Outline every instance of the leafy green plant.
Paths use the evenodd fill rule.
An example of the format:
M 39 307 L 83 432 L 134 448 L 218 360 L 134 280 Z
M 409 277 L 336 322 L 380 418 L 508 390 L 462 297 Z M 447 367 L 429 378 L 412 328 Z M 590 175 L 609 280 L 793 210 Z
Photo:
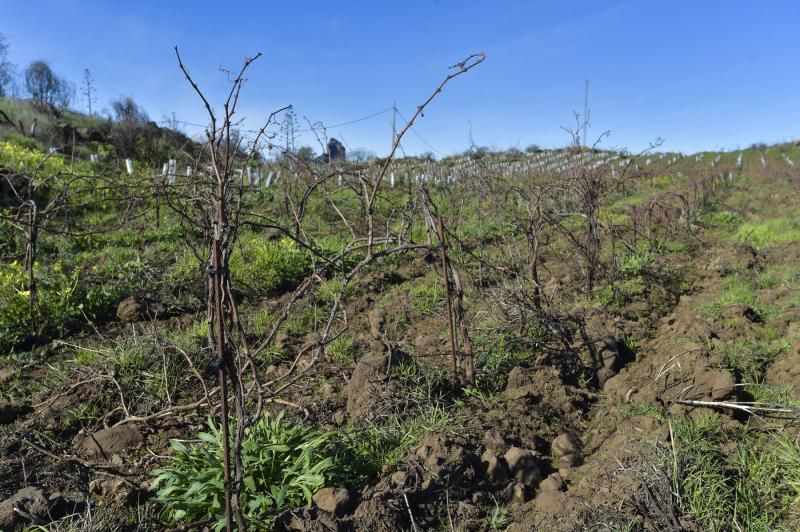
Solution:
M 326 486 L 336 470 L 334 460 L 327 453 L 332 440 L 332 434 L 319 432 L 304 425 L 285 421 L 283 411 L 275 416 L 267 414 L 253 426 L 246 430 L 242 448 L 242 460 L 245 472 L 242 488 L 242 512 L 248 523 L 255 527 L 269 528 L 276 513 L 285 508 L 292 508 L 310 504 L 314 492 Z M 166 466 L 153 471 L 154 481 L 152 489 L 156 490 L 156 500 L 164 505 L 163 518 L 170 523 L 208 519 L 215 521 L 214 529 L 218 531 L 225 527 L 222 433 L 213 421 L 209 420 L 209 431 L 199 433 L 200 444 L 187 445 L 177 440 L 171 440 L 174 455 Z
M 9 264 L 0 264 L 0 349 L 11 349 L 34 337 L 40 339 L 67 331 L 86 318 L 101 319 L 109 315 L 119 301 L 127 286 L 122 280 L 108 284 L 91 283 L 85 278 L 81 282 L 81 271 L 77 269 L 68 272 L 59 261 L 45 267 L 37 263 L 34 267 L 38 285 L 38 304 L 32 317 L 28 310 L 30 294 L 27 288 L 29 278 L 22 265 L 16 261 Z
M 619 269 L 622 274 L 627 277 L 635 277 L 640 275 L 659 255 L 658 251 L 648 244 L 637 248 L 633 251 L 628 251 L 621 256 L 619 263 Z
M 719 227 L 723 227 L 739 225 L 743 222 L 743 218 L 738 213 L 727 210 L 712 210 L 712 211 L 701 214 L 698 218 L 700 222 Z

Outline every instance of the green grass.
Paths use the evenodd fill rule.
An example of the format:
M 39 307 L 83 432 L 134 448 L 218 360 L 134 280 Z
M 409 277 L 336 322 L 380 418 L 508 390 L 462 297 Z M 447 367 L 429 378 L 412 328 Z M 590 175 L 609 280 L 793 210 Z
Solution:
M 334 278 L 323 280 L 317 287 L 315 291 L 315 295 L 317 302 L 327 305 L 332 304 L 337 294 L 342 293 L 342 302 L 356 293 L 356 286 L 354 283 L 350 283 L 342 289 L 343 280 L 339 277 L 334 277 Z
M 758 297 L 752 282 L 738 275 L 731 275 L 721 280 L 720 287 L 720 294 L 715 298 L 709 302 L 701 305 L 700 310 L 703 315 L 710 318 L 718 317 L 724 308 L 739 304 L 747 305 L 751 307 L 763 317 L 772 309 L 762 303 Z
M 351 455 L 352 470 L 348 473 L 355 478 L 374 479 L 384 466 L 393 466 L 405 459 L 409 450 L 426 434 L 440 430 L 454 422 L 454 418 L 441 403 L 432 403 L 425 408 L 405 418 L 393 418 L 387 423 L 382 424 L 372 423 L 362 429 L 351 429 L 346 438 L 349 443 L 347 453 Z
M 759 287 L 766 289 L 773 289 L 782 286 L 787 286 L 793 288 L 797 287 L 800 280 L 800 264 L 792 262 L 788 264 L 771 265 L 757 273 L 758 277 Z
M 444 287 L 438 282 L 430 284 L 419 284 L 412 287 L 410 291 L 411 308 L 418 314 L 422 315 L 429 314 L 441 305 L 444 301 L 446 296 Z
M 493 395 L 503 390 L 506 384 L 508 374 L 512 369 L 531 357 L 531 351 L 515 339 L 507 335 L 480 335 L 475 338 L 475 346 L 476 388 L 484 394 Z
M 622 413 L 625 418 L 629 418 L 639 416 L 648 416 L 660 422 L 665 422 L 667 419 L 667 415 L 663 408 L 654 402 L 651 401 L 634 403 L 624 407 Z
M 724 367 L 735 374 L 738 382 L 759 383 L 763 380 L 767 367 L 781 354 L 791 349 L 791 343 L 785 340 L 771 342 L 763 340 L 739 339 L 723 345 L 721 351 Z
M 758 248 L 793 242 L 800 241 L 800 222 L 795 218 L 776 218 L 759 222 L 747 222 L 742 224 L 734 235 L 736 239 L 750 244 Z
M 240 315 L 246 316 L 249 323 L 251 332 L 258 335 L 264 335 L 271 331 L 277 319 L 276 315 L 268 309 L 262 309 L 258 310 L 252 309 L 247 310 L 243 308 L 240 308 Z
M 724 430 L 724 418 L 714 413 L 703 412 L 691 419 L 673 419 L 673 424 L 677 454 L 667 459 L 678 466 L 673 474 L 679 496 L 679 509 L 701 523 L 703 529 L 711 531 L 738 530 L 758 531 L 793 530 L 800 523 L 797 519 L 800 508 L 800 447 L 797 441 L 775 433 L 743 429 L 738 435 Z
M 343 334 L 328 344 L 326 351 L 330 359 L 335 362 L 342 365 L 348 365 L 354 362 L 357 352 L 353 337 L 348 334 Z

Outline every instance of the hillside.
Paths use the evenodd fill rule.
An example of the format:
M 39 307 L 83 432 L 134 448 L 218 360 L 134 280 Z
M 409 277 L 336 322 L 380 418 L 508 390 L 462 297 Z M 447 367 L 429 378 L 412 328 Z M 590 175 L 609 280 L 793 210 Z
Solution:
M 64 154 L 87 160 L 94 154 L 108 161 L 128 158 L 143 160 L 167 160 L 180 154 L 192 156 L 198 146 L 183 133 L 159 126 L 144 115 L 128 120 L 118 118 L 113 120 L 109 117 L 91 116 L 70 110 L 61 111 L 51 106 L 47 107 L 36 105 L 30 100 L 0 98 L 0 140 L 5 139 L 26 147 L 47 151 L 53 148 Z
M 0 101 L 11 122 L 39 120 L 33 139 L 7 123 L 0 144 L 0 235 L 0 529 L 101 530 L 181 530 L 224 524 L 222 417 L 216 348 L 223 337 L 241 380 L 242 405 L 229 386 L 225 408 L 255 413 L 243 430 L 242 512 L 253 530 L 796 530 L 800 524 L 800 291 L 800 147 L 790 144 L 730 152 L 629 154 L 572 147 L 528 153 L 491 153 L 433 161 L 408 158 L 391 162 L 382 179 L 381 160 L 355 165 L 269 164 L 232 157 L 227 196 L 237 209 L 224 230 L 232 238 L 229 267 L 215 270 L 210 236 L 221 231 L 208 210 L 219 198 L 191 140 L 148 123 L 124 137 L 118 124 L 70 113 L 57 118 L 20 102 Z M 209 293 L 224 274 L 225 329 L 219 329 Z M 46 157 L 65 126 L 77 133 L 74 145 Z M 178 169 L 160 173 L 170 158 Z M 123 159 L 136 159 L 130 174 Z

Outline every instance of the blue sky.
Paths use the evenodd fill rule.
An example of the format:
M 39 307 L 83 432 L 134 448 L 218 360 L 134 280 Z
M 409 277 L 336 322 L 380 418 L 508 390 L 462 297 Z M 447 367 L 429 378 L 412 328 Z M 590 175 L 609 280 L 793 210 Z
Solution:
M 605 146 L 639 150 L 658 137 L 666 139 L 663 149 L 688 152 L 745 147 L 754 142 L 778 142 L 800 138 L 800 3 L 796 1 L 687 1 L 653 2 L 629 0 L 554 2 L 387 1 L 294 2 L 114 1 L 0 1 L 0 29 L 10 44 L 9 59 L 21 67 L 36 59 L 47 59 L 57 73 L 79 85 L 84 68 L 90 68 L 98 91 L 98 108 L 119 96 L 133 96 L 155 121 L 174 113 L 183 121 L 204 123 L 204 111 L 177 69 L 173 46 L 178 45 L 193 75 L 214 101 L 221 103 L 227 80 L 217 67 L 236 68 L 244 57 L 260 50 L 264 55 L 252 68 L 240 105 L 248 127 L 255 127 L 271 110 L 293 103 L 299 117 L 336 125 L 391 107 L 394 99 L 402 114 L 409 117 L 457 60 L 477 50 L 488 54 L 485 64 L 453 81 L 431 106 L 404 144 L 407 154 L 432 150 L 420 138 L 445 155 L 467 149 L 470 130 L 475 143 L 498 149 L 535 143 L 550 148 L 569 141 L 561 127 L 574 125 L 573 111 L 582 112 L 584 79 L 590 79 L 591 136 L 610 130 Z M 391 140 L 391 111 L 374 118 L 328 131 L 352 148 L 363 147 L 385 155 Z M 300 144 L 314 144 L 308 133 L 299 139 Z

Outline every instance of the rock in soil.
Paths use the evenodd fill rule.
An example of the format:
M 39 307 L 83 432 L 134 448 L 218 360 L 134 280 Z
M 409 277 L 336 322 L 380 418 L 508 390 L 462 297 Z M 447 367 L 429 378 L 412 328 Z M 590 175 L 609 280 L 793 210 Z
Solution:
M 349 513 L 353 510 L 355 501 L 349 490 L 345 488 L 337 488 L 329 487 L 319 490 L 313 497 L 314 503 L 322 510 L 340 517 Z
M 509 477 L 509 472 L 504 459 L 496 455 L 494 451 L 488 449 L 484 451 L 481 457 L 482 464 L 485 468 L 485 474 L 488 480 L 495 483 L 501 483 L 507 481 Z
M 531 489 L 521 482 L 512 482 L 503 490 L 502 494 L 503 498 L 511 502 L 520 504 L 528 501 L 531 497 Z
M 399 353 L 390 354 L 385 352 L 369 353 L 359 360 L 348 383 L 344 389 L 347 396 L 347 403 L 346 410 L 349 417 L 355 420 L 368 420 L 373 413 L 375 404 L 380 400 L 380 394 L 386 392 L 385 379 L 389 368 L 404 359 L 408 359 L 407 355 Z
M 565 503 L 565 494 L 557 490 L 544 490 L 544 489 L 539 492 L 534 501 L 534 506 L 537 513 L 542 514 L 556 514 L 563 510 L 563 507 Z
M 12 380 L 15 374 L 15 370 L 9 368 L 0 369 L 0 385 L 5 384 Z
M 129 322 L 144 319 L 154 318 L 165 313 L 165 309 L 164 305 L 151 300 L 135 296 L 131 296 L 122 300 L 119 304 L 117 310 L 117 317 L 122 321 Z
M 565 486 L 562 478 L 559 473 L 554 473 L 545 478 L 541 483 L 539 487 L 541 491 L 563 491 Z

